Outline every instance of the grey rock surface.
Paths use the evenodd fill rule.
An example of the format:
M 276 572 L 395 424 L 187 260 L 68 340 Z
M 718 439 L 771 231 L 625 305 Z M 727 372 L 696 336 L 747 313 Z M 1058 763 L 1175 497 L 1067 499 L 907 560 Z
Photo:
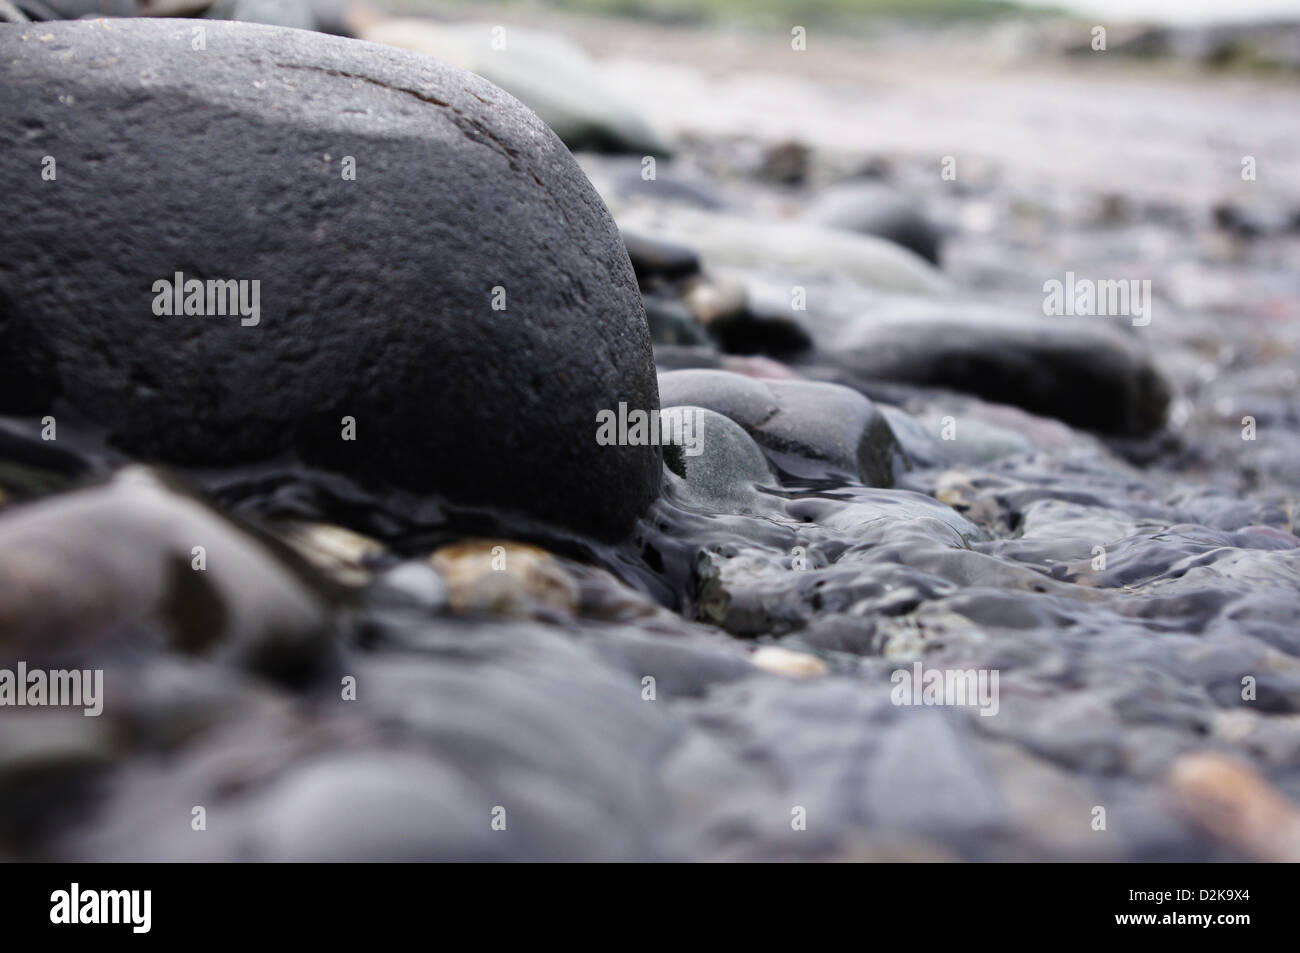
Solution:
M 661 469 L 657 447 L 597 446 L 594 415 L 621 402 L 650 411 L 658 402 L 645 317 L 626 253 L 603 205 L 562 143 L 526 108 L 478 77 L 408 52 L 317 34 L 242 23 L 207 22 L 205 50 L 192 48 L 193 20 L 116 20 L 56 23 L 0 30 L 0 137 L 10 144 L 0 156 L 10 224 L 0 237 L 0 411 L 41 414 L 64 408 L 105 428 L 114 444 L 142 457 L 192 464 L 227 463 L 294 451 L 315 463 L 607 535 L 622 533 L 655 494 Z M 155 314 L 159 286 L 180 273 L 184 281 L 243 281 L 245 309 L 236 314 Z M 344 416 L 355 419 L 356 440 L 341 440 Z M 41 177 L 45 155 L 57 162 L 54 180 Z M 493 309 L 494 289 L 503 289 L 505 309 Z M 608 487 L 593 506 L 592 485 Z

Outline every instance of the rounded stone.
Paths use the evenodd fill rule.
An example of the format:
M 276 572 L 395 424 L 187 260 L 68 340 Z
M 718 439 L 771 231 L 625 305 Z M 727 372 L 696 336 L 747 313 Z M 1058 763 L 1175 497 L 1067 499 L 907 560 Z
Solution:
M 724 371 L 693 369 L 665 372 L 660 377 L 661 396 L 665 405 L 691 404 L 706 408 L 736 422 L 761 446 L 768 458 L 784 472 L 809 479 L 846 478 L 872 486 L 890 486 L 907 463 L 887 419 L 871 400 L 845 386 L 811 381 L 787 380 L 760 380 Z
M 939 264 L 940 237 L 937 229 L 925 216 L 921 209 L 907 197 L 882 183 L 869 180 L 843 182 L 819 194 L 807 213 L 808 220 L 822 225 L 885 238 L 913 251 L 933 264 Z
M 668 467 L 684 480 L 692 501 L 718 513 L 745 513 L 760 512 L 765 508 L 758 488 L 780 486 L 762 451 L 743 427 L 727 416 L 699 406 L 672 406 L 664 408 L 662 415 L 667 432 L 685 435 L 682 444 L 671 446 L 664 456 Z
M 520 103 L 479 77 L 407 51 L 317 34 L 245 23 L 204 21 L 204 49 L 194 49 L 195 21 L 141 19 L 62 22 L 0 29 L 0 172 L 10 225 L 0 233 L 0 412 L 76 415 L 104 428 L 113 443 L 137 456 L 189 465 L 227 465 L 294 452 L 310 463 L 609 537 L 625 531 L 658 491 L 662 463 L 658 447 L 597 445 L 595 414 L 623 403 L 650 411 L 659 405 L 647 324 L 628 256 L 601 201 L 561 141 Z M 167 314 L 177 276 L 204 284 L 193 305 L 212 314 Z
M 331 610 L 338 595 L 288 550 L 270 538 L 226 518 L 146 468 L 127 467 L 105 483 L 9 509 L 0 520 L 0 657 L 28 659 L 67 657 L 87 660 L 124 632 L 143 651 L 156 645 L 150 632 L 156 632 L 168 648 L 186 654 L 231 660 L 250 669 L 296 684 L 309 680 L 329 665 L 332 654 Z

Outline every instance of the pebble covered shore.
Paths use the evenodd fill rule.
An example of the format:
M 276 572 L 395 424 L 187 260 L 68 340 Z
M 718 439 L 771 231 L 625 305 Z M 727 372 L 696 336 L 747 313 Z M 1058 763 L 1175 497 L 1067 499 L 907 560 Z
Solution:
M 661 26 L 576 25 L 567 39 L 527 22 L 492 56 L 493 24 L 344 18 L 341 5 L 297 3 L 276 24 L 154 17 L 0 23 L 0 731 L 0 860 L 1194 860 L 1300 861 L 1300 97 L 1286 78 L 1088 64 L 1072 89 L 1063 67 L 952 60 L 950 74 L 908 71 L 898 49 L 865 67 L 845 47 L 733 38 L 704 63 L 702 34 Z M 102 672 L 101 713 L 34 700 L 18 670 Z M 1123 282 L 1124 312 L 1097 313 Z

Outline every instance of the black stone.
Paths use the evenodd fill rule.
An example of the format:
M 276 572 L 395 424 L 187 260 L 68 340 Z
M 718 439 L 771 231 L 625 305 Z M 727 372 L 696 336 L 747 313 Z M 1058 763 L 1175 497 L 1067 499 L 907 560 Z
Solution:
M 138 456 L 193 465 L 226 465 L 296 451 L 309 462 L 602 535 L 622 533 L 657 493 L 661 470 L 658 447 L 597 446 L 594 434 L 599 409 L 658 407 L 650 340 L 629 258 L 601 201 L 558 137 L 515 100 L 480 78 L 414 53 L 312 33 L 206 20 L 206 49 L 191 48 L 195 20 L 72 21 L 0 30 L 0 180 L 7 198 L 7 226 L 0 233 L 0 327 L 6 368 L 22 368 L 32 388 L 0 387 L 1 412 L 64 411 L 105 427 L 113 444 Z M 246 328 L 238 315 L 157 316 L 153 284 L 177 272 L 188 278 L 260 281 L 260 322 Z M 357 440 L 341 440 L 342 416 L 355 417 Z M 356 157 L 356 181 L 342 178 L 342 157 Z M 42 180 L 42 160 L 57 160 L 57 180 Z M 506 311 L 491 307 L 496 286 L 507 290 Z

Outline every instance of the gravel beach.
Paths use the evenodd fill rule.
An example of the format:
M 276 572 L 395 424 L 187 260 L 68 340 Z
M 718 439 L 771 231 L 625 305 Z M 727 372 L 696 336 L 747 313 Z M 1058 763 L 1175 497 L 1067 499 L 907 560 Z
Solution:
M 1220 33 L 1113 23 L 1100 50 L 1092 20 L 1044 14 L 936 23 L 629 19 L 523 7 L 362 9 L 341 3 L 215 4 L 202 19 L 107 16 L 48 0 L 0 25 L 0 729 L 0 860 L 99 861 L 1300 861 L 1300 110 L 1293 26 Z

